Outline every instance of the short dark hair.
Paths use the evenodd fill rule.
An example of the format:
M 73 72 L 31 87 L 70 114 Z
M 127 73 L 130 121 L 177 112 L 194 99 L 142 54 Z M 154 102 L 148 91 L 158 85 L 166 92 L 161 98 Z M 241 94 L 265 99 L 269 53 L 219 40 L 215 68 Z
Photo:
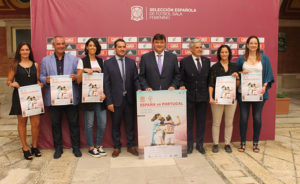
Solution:
M 156 33 L 158 34 L 155 34 L 152 40 L 152 44 L 154 41 L 155 40 L 164 40 L 166 43 L 166 38 L 164 34 Z
M 89 38 L 85 44 L 85 47 L 84 52 L 85 50 L 85 55 L 88 55 L 88 50 L 87 49 L 89 42 L 93 42 L 95 44 L 96 48 L 96 53 L 94 54 L 98 55 L 101 51 L 101 46 L 96 38 L 90 38 L 90 40 Z
M 116 48 L 118 42 L 124 42 L 126 44 L 125 40 L 121 39 L 117 39 L 114 43 L 114 48 Z
M 231 61 L 232 57 L 232 52 L 229 46 L 227 45 L 222 45 L 218 48 L 217 53 L 217 57 L 219 62 L 221 59 L 220 53 L 221 53 L 222 48 L 227 48 L 229 53 L 228 60 Z

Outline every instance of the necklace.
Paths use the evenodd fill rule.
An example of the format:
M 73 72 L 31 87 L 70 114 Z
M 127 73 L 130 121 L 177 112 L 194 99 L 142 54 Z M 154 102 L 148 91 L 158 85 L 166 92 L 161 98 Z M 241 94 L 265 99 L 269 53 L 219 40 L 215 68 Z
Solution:
M 30 77 L 30 69 L 29 67 L 28 72 L 26 68 L 24 68 L 26 72 L 28 77 Z

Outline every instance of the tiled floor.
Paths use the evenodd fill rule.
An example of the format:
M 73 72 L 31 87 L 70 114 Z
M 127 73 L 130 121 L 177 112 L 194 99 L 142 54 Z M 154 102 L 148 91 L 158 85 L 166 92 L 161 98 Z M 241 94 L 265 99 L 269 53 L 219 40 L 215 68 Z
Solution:
M 110 157 L 112 149 L 106 149 L 108 156 L 101 158 L 93 158 L 87 155 L 85 149 L 82 150 L 83 156 L 79 159 L 74 157 L 71 150 L 65 149 L 61 158 L 57 160 L 53 160 L 53 150 L 42 149 L 43 155 L 41 158 L 36 158 L 32 161 L 28 161 L 24 160 L 21 152 L 21 146 L 16 129 L 16 119 L 0 119 L 0 184 L 23 184 L 27 183 L 50 184 L 65 184 L 69 183 L 80 184 L 91 184 L 96 183 L 111 184 L 115 183 L 122 184 L 130 183 L 141 184 L 166 184 L 170 183 L 175 184 L 188 184 L 207 183 L 211 184 L 218 183 L 235 183 L 239 184 L 246 183 L 267 183 L 274 184 L 279 183 L 296 184 L 300 184 L 300 93 L 292 94 L 291 108 L 289 115 L 278 115 L 276 118 L 276 136 L 274 141 L 260 141 L 260 153 L 253 153 L 251 141 L 247 143 L 247 147 L 245 153 L 238 152 L 239 142 L 232 143 L 233 147 L 233 153 L 229 154 L 221 149 L 219 153 L 213 153 L 209 151 L 203 156 L 195 151 L 188 158 L 172 159 L 150 160 L 141 160 L 127 153 L 124 147 L 119 158 L 114 158 Z M 205 144 L 207 150 L 211 149 L 212 144 Z

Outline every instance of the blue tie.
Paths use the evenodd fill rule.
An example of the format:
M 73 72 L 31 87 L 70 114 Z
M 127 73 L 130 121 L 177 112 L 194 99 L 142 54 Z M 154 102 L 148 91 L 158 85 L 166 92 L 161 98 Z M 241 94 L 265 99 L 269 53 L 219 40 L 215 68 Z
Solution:
M 122 67 L 121 68 L 121 73 L 123 81 L 123 94 L 126 90 L 125 85 L 126 76 L 125 75 L 125 65 L 124 67 L 125 64 L 123 60 L 124 59 L 119 59 L 121 62 Z

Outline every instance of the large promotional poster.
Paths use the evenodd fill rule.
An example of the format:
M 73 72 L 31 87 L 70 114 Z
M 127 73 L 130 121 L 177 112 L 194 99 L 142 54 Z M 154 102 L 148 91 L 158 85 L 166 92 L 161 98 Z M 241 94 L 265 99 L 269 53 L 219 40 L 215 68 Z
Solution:
M 248 36 L 254 35 L 259 36 L 263 52 L 269 56 L 276 80 L 277 68 L 278 13 L 279 0 L 211 0 L 207 1 L 191 0 L 187 1 L 177 0 L 133 0 L 129 1 L 117 0 L 62 0 L 31 0 L 32 44 L 37 61 L 41 61 L 44 56 L 54 53 L 51 43 L 54 36 L 59 35 L 66 37 L 66 47 L 68 53 L 81 57 L 84 55 L 84 45 L 89 37 L 97 37 L 102 47 L 99 57 L 105 60 L 114 55 L 113 42 L 118 38 L 123 38 L 127 43 L 127 55 L 139 63 L 142 55 L 152 50 L 152 37 L 157 33 L 165 34 L 167 38 L 166 50 L 176 54 L 179 61 L 190 54 L 188 43 L 194 38 L 200 38 L 203 43 L 203 55 L 210 58 L 213 63 L 217 61 L 216 53 L 219 46 L 223 44 L 229 45 L 233 51 L 233 62 L 245 52 L 245 42 Z M 260 139 L 274 139 L 275 127 L 275 103 L 276 85 L 269 90 L 270 98 L 265 105 L 262 117 L 263 124 Z M 41 128 L 41 137 L 47 137 L 40 140 L 40 147 L 51 147 L 52 145 L 49 117 L 47 112 L 42 118 L 46 123 Z M 110 115 L 108 121 L 103 143 L 108 146 L 112 146 Z M 211 112 L 209 107 L 208 110 L 205 141 L 211 141 Z M 238 125 L 239 111 L 237 111 L 234 122 L 233 141 L 239 140 L 239 130 Z M 252 119 L 249 120 L 248 139 L 252 139 Z M 70 147 L 70 141 L 65 139 L 64 146 Z M 68 135 L 68 127 L 63 128 L 64 135 Z M 80 115 L 80 124 L 83 125 L 83 119 Z M 125 140 L 122 145 L 127 145 Z M 122 140 L 126 135 L 122 134 Z M 86 143 L 83 138 L 82 144 Z
M 163 90 L 159 91 L 149 91 L 137 92 L 137 110 L 138 132 L 138 144 L 139 156 L 146 159 L 155 158 L 181 157 L 187 155 L 187 143 L 186 98 L 186 90 Z

